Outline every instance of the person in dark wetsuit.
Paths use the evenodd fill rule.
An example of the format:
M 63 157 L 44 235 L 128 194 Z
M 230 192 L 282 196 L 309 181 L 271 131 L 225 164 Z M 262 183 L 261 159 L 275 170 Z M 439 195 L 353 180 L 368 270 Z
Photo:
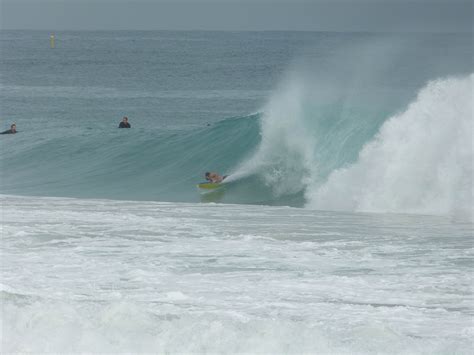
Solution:
M 122 121 L 120 123 L 118 128 L 131 128 L 130 122 L 129 124 L 128 121 L 128 117 L 123 117 Z
M 16 128 L 16 124 L 12 124 L 10 128 L 10 129 L 0 133 L 1 134 L 16 134 L 17 132 Z

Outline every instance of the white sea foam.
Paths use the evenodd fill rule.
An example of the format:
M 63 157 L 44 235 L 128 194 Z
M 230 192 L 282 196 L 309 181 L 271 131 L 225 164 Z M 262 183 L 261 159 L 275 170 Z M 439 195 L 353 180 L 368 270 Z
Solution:
M 259 176 L 272 190 L 275 196 L 304 192 L 307 207 L 315 209 L 378 212 L 404 212 L 425 214 L 448 215 L 473 220 L 473 166 L 474 162 L 473 145 L 473 74 L 467 76 L 434 80 L 421 89 L 414 101 L 402 112 L 386 119 L 377 132 L 377 121 L 354 113 L 353 106 L 361 105 L 358 99 L 344 97 L 338 105 L 337 87 L 322 89 L 321 84 L 313 85 L 300 75 L 292 73 L 270 100 L 261 119 L 261 142 L 254 155 L 238 167 L 232 176 L 235 180 L 250 175 Z M 325 102 L 329 103 L 331 108 L 324 112 Z
M 467 77 L 434 80 L 422 89 L 416 99 L 405 112 L 399 114 L 386 121 L 373 141 L 367 144 L 360 153 L 358 161 L 353 165 L 334 171 L 324 185 L 314 184 L 307 190 L 308 206 L 322 209 L 385 212 L 403 212 L 450 215 L 473 218 L 473 164 L 474 160 L 473 147 L 473 85 L 474 73 Z
M 470 353 L 472 349 L 472 225 L 457 223 L 441 217 L 334 213 L 291 208 L 235 205 L 182 204 L 3 196 L 2 200 L 1 331 L 2 352 L 77 352 L 246 353 L 390 353 L 397 354 Z

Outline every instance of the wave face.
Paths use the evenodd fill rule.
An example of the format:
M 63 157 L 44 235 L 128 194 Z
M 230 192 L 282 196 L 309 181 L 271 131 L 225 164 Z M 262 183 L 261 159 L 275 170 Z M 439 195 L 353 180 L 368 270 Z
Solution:
M 2 162 L 4 169 L 2 187 L 3 193 L 15 193 L 37 195 L 153 200 L 184 201 L 198 201 L 199 195 L 196 191 L 196 184 L 202 180 L 205 171 L 215 169 L 224 172 L 234 165 L 245 155 L 246 149 L 250 149 L 258 143 L 258 126 L 257 115 L 227 119 L 215 124 L 192 130 L 161 131 L 157 130 L 112 130 L 98 129 L 79 133 L 75 130 L 61 131 L 56 135 L 31 144 L 32 136 L 24 133 L 16 135 L 14 140 L 9 137 L 11 144 L 5 146 Z

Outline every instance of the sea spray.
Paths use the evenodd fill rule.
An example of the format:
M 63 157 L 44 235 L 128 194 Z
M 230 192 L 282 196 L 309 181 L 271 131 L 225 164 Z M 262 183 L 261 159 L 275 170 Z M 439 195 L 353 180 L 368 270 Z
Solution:
M 395 50 L 378 41 L 370 42 L 358 46 L 350 45 L 338 50 L 323 58 L 300 58 L 291 65 L 281 82 L 262 110 L 260 121 L 261 141 L 253 156 L 231 172 L 231 179 L 237 179 L 252 176 L 268 187 L 272 195 L 268 200 L 284 197 L 288 200 L 296 194 L 304 194 L 308 187 L 323 182 L 332 171 L 355 161 L 362 146 L 373 137 L 386 118 L 404 102 L 403 95 L 394 95 L 393 89 L 383 85 L 383 78 L 389 77 L 390 65 Z
M 295 81 L 285 86 L 285 90 L 280 91 L 274 97 L 271 104 L 266 107 L 260 121 L 261 129 L 261 142 L 258 149 L 252 158 L 247 161 L 232 174 L 234 179 L 254 175 L 259 176 L 267 186 L 271 187 L 275 197 L 294 194 L 303 190 L 314 174 L 314 159 L 313 154 L 315 146 L 314 133 L 307 129 L 305 122 L 304 105 L 304 89 Z
M 304 58 L 294 63 L 264 108 L 260 120 L 261 141 L 252 157 L 231 172 L 235 179 L 245 178 L 251 183 L 263 183 L 271 194 L 267 201 L 278 199 L 289 201 L 297 194 L 301 195 L 302 204 L 308 208 L 380 212 L 401 212 L 452 215 L 471 218 L 473 197 L 472 188 L 473 163 L 472 142 L 472 74 L 463 74 L 446 80 L 446 76 L 418 82 L 410 88 L 400 86 L 399 78 L 406 76 L 409 72 L 418 74 L 418 61 L 408 64 L 407 54 L 416 54 L 417 50 L 410 46 L 404 47 L 398 43 L 392 48 L 385 43 L 368 41 L 365 45 L 349 46 L 342 52 L 336 51 L 330 59 Z M 438 58 L 428 58 L 434 67 L 442 66 Z

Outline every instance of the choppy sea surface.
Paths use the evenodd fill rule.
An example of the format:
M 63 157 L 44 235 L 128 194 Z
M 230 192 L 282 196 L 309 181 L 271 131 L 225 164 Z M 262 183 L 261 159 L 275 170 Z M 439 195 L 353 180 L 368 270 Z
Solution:
M 57 32 L 55 49 L 49 47 L 49 31 L 0 31 L 0 123 L 5 131 L 15 121 L 19 134 L 0 136 L 1 262 L 1 352 L 66 353 L 100 352 L 223 353 L 472 354 L 474 329 L 473 278 L 473 69 L 472 34 L 422 34 L 398 35 L 359 33 L 295 32 L 173 32 L 169 31 Z M 206 194 L 196 188 L 206 170 L 229 175 L 221 189 Z M 128 116 L 132 129 L 117 129 L 122 116 Z

